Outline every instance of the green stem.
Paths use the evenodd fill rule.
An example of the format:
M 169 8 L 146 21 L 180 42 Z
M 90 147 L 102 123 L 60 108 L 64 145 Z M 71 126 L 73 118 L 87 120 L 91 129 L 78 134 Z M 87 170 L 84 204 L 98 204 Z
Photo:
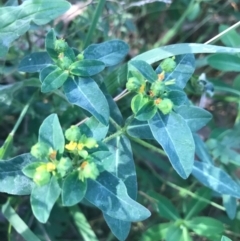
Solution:
M 110 121 L 114 127 L 118 130 L 121 130 L 122 129 L 120 125 L 118 125 L 116 121 L 112 118 L 110 116 Z
M 26 114 L 28 109 L 35 97 L 37 92 L 35 92 L 29 101 L 24 107 L 20 114 L 20 115 L 11 132 L 10 132 L 3 145 L 0 149 L 0 160 L 4 159 L 5 156 L 9 148 L 11 143 L 12 143 L 14 135 Z
M 155 44 L 155 48 L 156 47 L 167 44 L 175 35 L 181 27 L 188 15 L 192 8 L 194 3 L 195 3 L 195 0 L 191 0 L 191 1 L 188 5 L 188 7 L 182 15 L 181 17 L 169 31 L 168 29 L 168 31 L 160 41 Z
M 140 139 L 134 138 L 128 135 L 128 138 L 133 141 L 147 148 L 151 149 L 151 150 L 156 152 L 162 155 L 166 156 L 166 153 L 162 150 L 157 147 L 155 147 L 155 146 L 144 141 Z
M 124 131 L 120 130 L 111 135 L 107 137 L 102 141 L 105 142 L 105 143 L 112 139 L 113 139 L 118 136 L 120 136 L 124 133 L 122 132 Z
M 99 0 L 97 7 L 95 11 L 93 19 L 89 30 L 86 37 L 84 44 L 84 48 L 86 48 L 89 44 L 94 31 L 95 31 L 97 23 L 102 13 L 104 5 L 105 5 L 106 0 Z
M 152 172 L 160 181 L 184 194 L 186 194 L 196 199 L 209 204 L 223 211 L 225 211 L 225 208 L 222 206 L 214 202 L 210 201 L 207 199 L 201 197 L 190 191 L 175 184 L 169 181 L 166 181 L 165 179 L 158 175 L 158 174 L 151 166 L 146 163 L 145 163 Z

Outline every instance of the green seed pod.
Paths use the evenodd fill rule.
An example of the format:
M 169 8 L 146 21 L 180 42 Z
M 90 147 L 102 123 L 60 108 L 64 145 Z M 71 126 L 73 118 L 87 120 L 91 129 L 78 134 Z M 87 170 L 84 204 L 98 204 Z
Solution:
M 61 177 L 65 176 L 65 175 L 72 167 L 72 162 L 70 158 L 61 158 L 57 166 L 57 171 L 60 173 Z
M 84 55 L 81 53 L 79 54 L 78 54 L 76 58 L 77 58 L 78 61 L 80 61 L 84 59 Z
M 160 97 L 164 94 L 166 87 L 165 89 L 165 85 L 164 82 L 160 81 L 154 81 L 156 82 L 152 83 L 151 88 L 150 87 L 153 96 Z
M 126 87 L 129 91 L 134 91 L 138 92 L 144 83 L 144 82 L 139 81 L 136 77 L 132 77 L 130 78 L 129 78 L 127 82 Z
M 83 181 L 84 181 L 85 178 L 90 178 L 94 180 L 96 180 L 96 179 L 99 175 L 99 171 L 96 164 L 92 162 L 93 163 L 90 163 L 86 161 L 82 163 L 79 174 L 79 179 Z
M 44 143 L 40 142 L 38 143 L 33 146 L 32 146 L 31 150 L 31 154 L 35 157 L 39 159 L 43 159 L 48 156 L 50 150 L 49 146 Z
M 54 45 L 54 49 L 55 49 L 57 53 L 61 53 L 65 51 L 67 49 L 68 45 L 65 41 L 66 40 L 60 39 L 58 40 L 56 40 Z
M 172 111 L 173 107 L 173 102 L 169 99 L 168 98 L 161 100 L 161 101 L 157 106 L 161 112 L 165 115 L 170 113 Z
M 160 65 L 160 67 L 161 67 L 163 71 L 168 72 L 172 72 L 176 67 L 176 63 L 173 58 L 168 58 L 164 60 L 163 60 Z
M 71 59 L 65 56 L 60 58 L 59 58 L 57 62 L 57 64 L 60 68 L 64 70 L 68 70 L 71 64 L 73 63 Z
M 84 141 L 84 146 L 85 146 L 90 149 L 98 146 L 97 143 L 97 141 L 93 138 L 87 138 L 85 142 Z
M 65 136 L 68 141 L 70 141 L 77 142 L 81 137 L 80 129 L 76 126 L 72 126 L 65 131 Z
M 37 185 L 42 186 L 50 182 L 51 176 L 52 175 L 48 172 L 43 170 L 39 171 L 36 171 L 36 172 L 33 177 L 33 180 Z

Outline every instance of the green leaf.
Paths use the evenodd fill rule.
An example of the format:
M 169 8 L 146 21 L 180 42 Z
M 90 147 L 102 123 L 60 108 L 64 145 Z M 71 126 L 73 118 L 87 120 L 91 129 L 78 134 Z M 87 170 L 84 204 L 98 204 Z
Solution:
M 134 66 L 144 77 L 148 81 L 152 83 L 156 81 L 158 78 L 158 77 L 156 73 L 153 69 L 151 65 L 150 65 L 146 62 L 142 60 L 135 60 L 131 61 L 127 64 Z
M 229 54 L 220 53 L 216 54 L 210 55 L 207 59 L 208 64 L 213 68 L 224 72 L 232 71 L 239 72 L 240 70 L 240 58 L 237 56 Z
M 167 231 L 165 239 L 167 241 L 172 241 L 181 240 L 182 233 L 182 229 L 180 227 L 173 225 L 172 226 L 171 225 Z
M 182 116 L 187 123 L 191 130 L 191 131 L 195 132 L 199 130 L 207 124 L 212 118 L 212 114 L 205 110 L 201 108 L 194 106 L 181 106 L 175 109 L 178 114 Z
M 28 55 L 22 59 L 18 67 L 18 71 L 22 72 L 26 72 L 30 73 L 39 72 L 46 67 L 52 64 L 53 64 L 53 62 L 47 52 L 37 52 L 33 53 L 30 53 L 32 54 Z
M 198 199 L 192 198 L 190 202 L 187 205 L 187 214 L 185 218 L 186 219 L 190 219 L 194 216 L 198 215 L 202 210 L 208 206 L 208 203 L 204 202 L 200 199 Z M 212 192 L 210 189 L 203 187 L 199 189 L 194 193 L 197 195 L 201 197 L 207 199 L 205 200 L 210 200 L 212 195 L 211 196 Z
M 153 135 L 156 140 L 162 147 L 166 153 L 173 167 L 181 177 L 185 179 L 189 176 L 192 171 L 193 165 L 194 160 L 195 146 L 191 131 L 188 126 L 184 119 L 179 115 L 173 112 L 168 115 L 164 115 L 158 111 L 155 116 L 149 121 L 149 125 Z
M 179 89 L 170 89 L 168 93 L 168 98 L 171 99 L 171 100 L 175 106 L 178 106 L 186 104 L 188 100 L 187 96 L 185 92 Z
M 177 63 L 177 64 L 175 68 L 171 73 L 167 74 L 165 79 L 163 80 L 166 81 L 174 79 L 175 79 L 176 83 L 176 86 L 183 89 L 186 85 L 188 81 L 191 77 L 195 70 L 195 58 L 193 54 L 184 54 L 186 55 L 182 55 L 176 56 L 175 62 Z
M 76 105 L 81 107 L 89 112 L 104 125 L 108 126 L 109 116 L 109 110 L 107 101 L 105 97 L 93 79 L 89 78 L 87 78 L 75 77 L 73 81 L 67 80 L 63 86 L 65 94 L 69 102 Z
M 65 179 L 63 183 L 62 190 L 62 200 L 63 206 L 72 206 L 78 203 L 84 198 L 86 191 L 87 187 L 87 183 L 86 182 L 82 182 L 79 178 L 79 173 L 78 171 L 74 171 L 74 172 L 68 175 Z
M 131 107 L 132 111 L 136 114 L 141 108 L 141 107 L 147 103 L 148 103 L 149 99 L 148 101 L 148 97 L 147 97 L 142 94 L 139 94 L 135 95 L 132 99 L 131 103 Z
M 97 120 L 93 117 L 91 117 L 85 122 L 83 124 L 79 126 L 80 130 L 80 132 L 87 136 L 88 137 L 92 137 L 97 140 L 99 141 L 104 139 L 106 137 L 108 130 L 109 127 L 104 125 Z
M 112 233 L 116 236 L 118 240 L 123 241 L 128 237 L 131 227 L 131 222 L 124 221 L 114 218 L 111 217 L 105 214 L 103 214 L 106 222 Z
M 55 49 L 55 43 L 57 39 L 56 36 L 54 29 L 51 29 L 47 34 L 45 40 L 45 47 L 47 52 L 52 59 L 56 60 L 58 59 L 58 55 L 59 55 Z
M 2 192 L 14 195 L 28 195 L 30 194 L 33 187 L 35 185 L 32 180 L 27 177 L 23 174 L 22 169 L 30 163 L 34 162 L 37 160 L 29 154 L 23 154 L 6 161 L 0 161 L 0 192 Z
M 103 71 L 105 67 L 105 65 L 103 62 L 96 60 L 89 60 L 85 59 L 80 61 L 74 62 L 74 63 L 70 65 L 69 70 L 70 68 L 70 73 L 74 75 L 81 76 L 89 77 L 97 74 Z
M 148 228 L 146 232 L 145 231 L 141 237 L 140 241 L 147 241 L 160 240 L 164 240 L 166 236 L 168 229 L 174 224 L 170 223 L 163 223 L 155 225 L 152 227 Z
M 198 134 L 194 133 L 193 136 L 196 148 L 196 154 L 199 159 L 203 162 L 204 162 L 208 163 L 213 164 L 213 161 L 205 144 Z
M 150 128 L 148 122 L 138 121 L 140 120 L 134 119 L 127 127 L 127 133 L 131 136 L 136 138 L 145 139 L 154 139 Z
M 20 6 L 4 7 L 0 8 L 0 57 L 5 56 L 12 42 L 28 31 L 30 27 L 30 23 L 32 22 L 38 25 L 43 25 L 58 17 L 69 9 L 71 5 L 66 0 L 53 1 L 49 2 L 48 0 L 29 0 L 23 2 Z
M 108 141 L 107 144 L 109 150 L 112 154 L 111 158 L 103 160 L 103 164 L 106 170 L 114 175 L 123 181 L 126 186 L 128 194 L 132 199 L 136 200 L 137 192 L 137 183 L 135 167 L 132 152 L 131 145 L 129 140 L 126 136 L 122 135 Z M 121 241 L 126 239 L 130 231 L 131 226 L 131 222 L 128 222 L 116 219 L 104 213 L 104 217 L 109 227 L 115 236 Z
M 226 210 L 228 216 L 232 221 L 235 218 L 237 209 L 237 199 L 234 197 L 229 196 L 231 195 L 222 195 L 223 203 L 224 206 Z
M 156 210 L 160 216 L 161 217 L 163 217 L 169 220 L 176 220 L 180 219 L 180 216 L 178 212 L 172 203 L 168 199 L 161 195 L 153 191 L 151 191 L 150 193 L 149 191 L 149 196 L 151 196 L 156 202 Z
M 53 150 L 56 150 L 60 152 L 61 153 L 63 153 L 64 150 L 65 140 L 60 123 L 59 122 L 58 116 L 55 114 L 51 114 L 45 119 L 39 129 L 39 136 L 38 141 L 46 144 L 53 148 Z
M 201 236 L 206 236 L 206 237 L 210 236 L 214 236 L 218 234 L 222 234 L 224 230 L 224 226 L 223 226 L 222 222 L 219 221 L 215 219 L 208 217 L 196 217 L 191 220 L 185 222 L 186 226 L 191 229 L 197 234 Z
M 34 163 L 30 163 L 23 168 L 22 170 L 23 174 L 30 178 L 33 178 L 35 173 L 36 173 L 36 168 L 45 163 L 43 162 L 32 162 Z
M 129 51 L 129 47 L 124 41 L 120 40 L 112 40 L 97 44 L 93 44 L 88 46 L 84 51 L 84 58 L 87 59 L 93 59 L 102 61 L 106 66 L 111 66 L 119 64 L 127 54 Z
M 52 176 L 51 181 L 47 184 L 43 186 L 39 187 L 40 186 L 35 186 L 32 191 L 30 199 L 32 210 L 34 215 L 38 220 L 38 221 L 42 223 L 46 223 L 50 215 L 50 213 L 61 192 L 61 189 L 55 176 Z
M 47 75 L 45 79 L 44 79 L 42 83 L 41 90 L 43 93 L 47 93 L 57 89 L 61 87 L 66 81 L 67 79 L 70 81 L 73 79 L 69 77 L 69 75 L 68 71 L 65 71 L 59 68 L 56 68 L 54 71 Z
M 29 228 L 27 224 L 23 221 L 13 208 L 10 206 L 9 202 L 8 202 L 3 205 L 2 206 L 1 210 L 3 215 L 8 221 L 11 226 L 22 236 L 24 240 L 29 241 L 41 241 Z
M 240 35 L 236 32 L 237 31 L 233 29 L 233 30 L 228 31 L 226 35 L 221 36 L 221 40 L 223 43 L 224 44 L 229 47 L 236 47 L 234 48 L 240 47 Z M 220 25 L 219 28 L 219 33 L 222 32 L 230 27 L 231 26 L 225 25 Z
M 200 162 L 195 160 L 193 169 L 192 174 L 196 179 L 204 185 L 217 192 L 221 194 L 225 194 L 238 198 L 240 198 L 240 186 L 225 172 L 219 168 L 207 163 Z
M 46 67 L 41 70 L 39 75 L 39 79 L 41 82 L 42 83 L 47 76 L 56 70 L 59 69 L 56 65 L 50 65 Z
M 145 121 L 149 120 L 156 114 L 157 110 L 158 110 L 153 101 L 149 101 L 148 103 L 144 104 L 136 114 L 135 118 L 141 121 Z
M 232 240 L 225 236 L 222 236 L 221 241 L 232 241 Z
M 108 172 L 105 171 L 100 174 L 96 180 L 88 179 L 88 184 L 87 182 L 88 188 L 85 197 L 88 201 L 99 208 L 103 212 L 111 217 L 125 221 L 140 221 L 145 219 L 150 216 L 150 212 L 144 207 L 132 199 L 128 196 L 126 187 L 120 179 Z

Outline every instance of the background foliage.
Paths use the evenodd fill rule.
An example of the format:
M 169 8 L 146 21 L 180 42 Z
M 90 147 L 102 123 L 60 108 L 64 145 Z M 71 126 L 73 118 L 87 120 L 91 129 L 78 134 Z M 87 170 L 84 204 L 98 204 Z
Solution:
M 38 73 L 25 73 L 20 63 L 28 54 L 44 50 L 46 34 L 54 27 L 57 34 L 65 39 L 69 45 L 77 49 L 83 49 L 92 43 L 99 43 L 117 38 L 129 43 L 130 51 L 125 60 L 134 59 L 133 66 L 138 68 L 140 61 L 148 58 L 149 65 L 163 58 L 170 57 L 161 52 L 150 52 L 146 55 L 138 55 L 154 48 L 174 43 L 204 43 L 240 20 L 240 0 L 210 0 L 140 1 L 67 1 L 42 1 L 0 0 L 0 23 L 6 22 L 6 16 L 11 17 L 6 25 L 0 25 L 0 146 L 0 159 L 9 159 L 20 154 L 29 152 L 30 147 L 37 142 L 39 128 L 45 118 L 53 113 L 58 114 L 63 130 L 85 118 L 87 113 L 78 107 L 68 103 L 60 91 L 45 94 L 41 93 L 33 94 L 40 85 Z M 127 240 L 163 240 L 172 241 L 179 240 L 185 241 L 196 240 L 220 240 L 224 241 L 240 239 L 240 218 L 238 208 L 238 199 L 240 195 L 239 171 L 240 95 L 239 54 L 231 55 L 229 50 L 213 49 L 200 45 L 191 45 L 196 61 L 195 79 L 191 79 L 185 89 L 188 97 L 195 106 L 208 110 L 213 117 L 206 127 L 202 128 L 210 118 L 207 114 L 203 115 L 194 110 L 195 116 L 190 114 L 188 124 L 194 132 L 199 133 L 193 135 L 196 146 L 196 159 L 192 174 L 188 179 L 184 180 L 174 171 L 163 151 L 158 146 L 151 133 L 147 130 L 149 141 L 131 141 L 137 173 L 138 185 L 138 201 L 150 210 L 152 215 L 149 219 L 133 224 Z M 124 239 L 124 230 L 119 234 L 112 234 L 105 222 L 101 211 L 82 204 L 76 206 L 63 208 L 59 202 L 54 206 L 48 222 L 44 224 L 37 221 L 30 209 L 30 202 L 28 196 L 13 196 L 1 193 L 0 200 L 2 207 L 0 233 L 3 240 L 37 240 L 35 235 L 41 240 L 108 240 L 116 240 L 115 235 Z M 108 91 L 114 98 L 121 92 L 126 82 L 125 64 L 118 69 L 109 65 L 106 71 L 108 77 L 104 80 Z M 222 46 L 238 48 L 240 44 L 240 35 L 237 28 L 210 43 Z M 124 119 L 131 115 L 130 103 L 133 96 L 131 94 L 116 101 Z M 140 137 L 135 128 L 138 123 L 136 119 L 128 128 L 127 133 L 133 137 Z M 208 80 L 200 85 L 196 80 L 204 72 Z M 186 110 L 179 107 L 178 114 L 188 119 Z M 174 53 L 185 53 L 184 45 L 179 45 Z M 111 141 L 119 141 L 121 145 L 130 145 L 125 138 Z M 186 177 L 187 166 L 179 173 L 182 177 Z M 175 129 L 170 135 L 178 139 Z M 35 8 L 27 8 L 30 3 L 36 4 Z M 43 7 L 43 16 L 36 10 Z M 0 191 L 4 193 L 6 186 L 0 186 Z M 17 11 L 11 7 L 20 5 Z M 157 140 L 164 148 L 163 140 Z M 29 185 L 22 189 L 27 193 Z M 6 175 L 0 171 L 0 178 Z M 189 76 L 195 71 L 188 70 Z M 23 165 L 20 157 L 18 165 Z M 70 2 L 73 6 L 67 11 Z M 122 124 L 121 116 L 118 125 Z M 43 69 L 43 65 L 35 68 Z

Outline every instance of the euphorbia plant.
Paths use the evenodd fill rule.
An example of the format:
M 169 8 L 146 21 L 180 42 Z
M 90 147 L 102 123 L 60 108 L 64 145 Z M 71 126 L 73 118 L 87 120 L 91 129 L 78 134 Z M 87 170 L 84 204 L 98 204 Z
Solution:
M 210 163 L 194 161 L 196 149 L 195 143 L 199 142 L 196 132 L 205 125 L 211 118 L 211 114 L 201 108 L 192 105 L 184 90 L 195 69 L 195 58 L 191 52 L 200 52 L 223 51 L 227 49 L 214 46 L 208 50 L 204 47 L 187 45 L 191 49 L 183 48 L 175 52 L 165 48 L 159 49 L 163 56 L 145 57 L 140 55 L 129 61 L 126 67 L 119 70 L 116 66 L 123 61 L 129 50 L 128 44 L 120 40 L 112 40 L 98 44 L 93 44 L 82 50 L 71 48 L 65 40 L 57 37 L 55 32 L 52 28 L 46 36 L 45 45 L 46 52 L 32 53 L 24 58 L 19 65 L 19 71 L 32 73 L 39 72 L 42 93 L 62 93 L 68 102 L 85 110 L 89 117 L 79 123 L 62 130 L 57 114 L 52 114 L 45 119 L 39 129 L 38 142 L 32 146 L 30 153 L 20 155 L 9 160 L 0 162 L 0 175 L 2 183 L 0 191 L 15 195 L 30 195 L 31 207 L 36 218 L 42 223 L 46 223 L 54 205 L 61 196 L 60 201 L 63 206 L 71 206 L 88 201 L 102 211 L 105 219 L 112 232 L 120 240 L 125 240 L 130 230 L 131 222 L 142 221 L 150 216 L 150 211 L 136 201 L 137 197 L 137 185 L 135 168 L 130 140 L 149 147 L 149 143 L 141 139 L 154 140 L 161 146 L 176 172 L 184 179 L 188 178 L 191 173 L 201 182 L 219 193 L 239 197 L 239 187 L 227 174 Z M 111 79 L 114 83 L 118 82 L 118 74 L 125 77 L 119 81 L 126 83 L 127 94 L 132 95 L 131 106 L 132 114 L 124 121 L 118 106 L 108 91 L 107 81 Z M 219 172 L 218 187 L 209 181 L 210 172 L 216 180 Z M 105 69 L 109 67 L 115 67 L 115 72 L 109 75 Z M 224 180 L 228 180 L 230 187 L 223 186 Z M 175 225 L 179 228 L 184 223 L 177 221 Z M 118 99 L 127 95 L 125 90 Z M 157 63 L 155 70 L 150 64 Z

